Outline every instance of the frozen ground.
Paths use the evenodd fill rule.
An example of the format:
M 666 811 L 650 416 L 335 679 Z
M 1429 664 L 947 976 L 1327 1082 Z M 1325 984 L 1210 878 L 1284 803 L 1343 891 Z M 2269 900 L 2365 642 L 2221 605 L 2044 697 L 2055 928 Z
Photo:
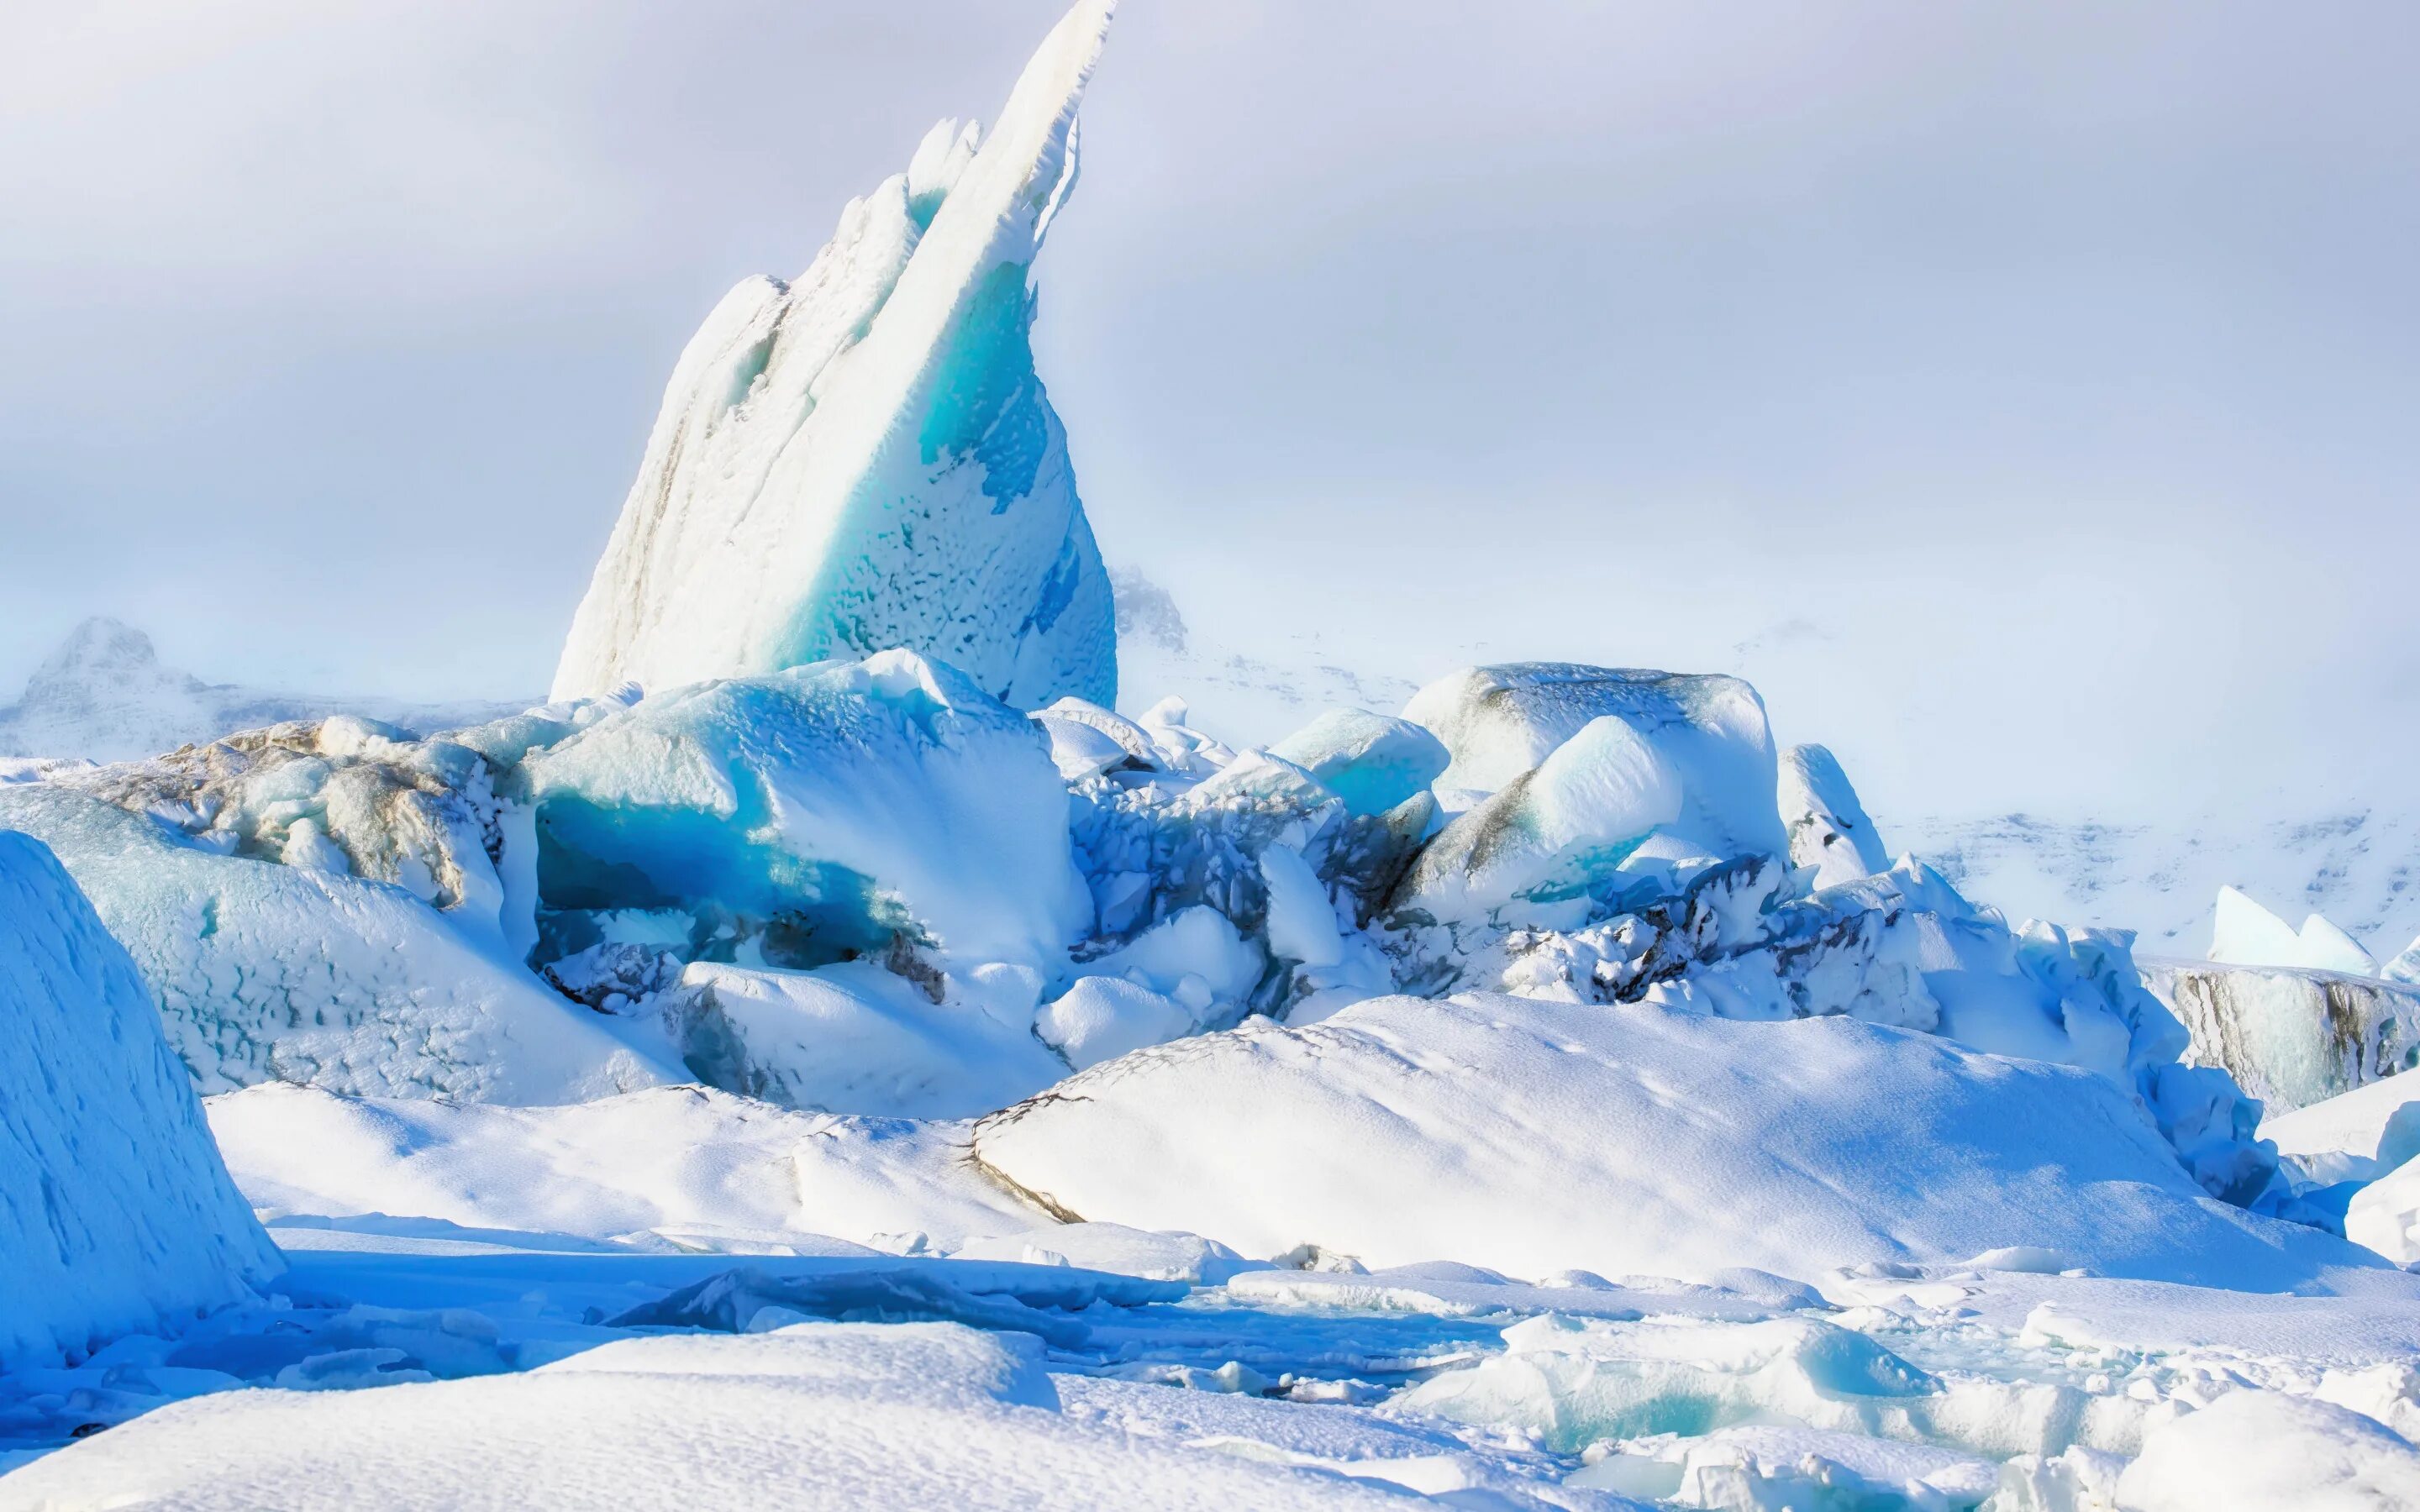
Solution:
M 772 1505 L 1388 1505 L 1407 1494 L 1489 1508 L 1627 1506 L 2001 1508 L 2186 1505 L 2127 1493 L 2126 1465 L 2208 1458 L 2196 1412 L 2235 1395 L 2273 1395 L 2302 1414 L 2226 1450 L 2378 1488 L 2368 1502 L 2246 1501 L 2217 1484 L 2195 1506 L 2397 1506 L 2420 1462 L 2401 1435 L 2420 1431 L 2420 1280 L 2385 1269 L 2335 1268 L 2288 1293 L 2092 1275 L 2087 1257 L 2016 1247 L 1934 1263 L 1865 1263 L 1792 1279 L 1742 1269 L 1693 1281 L 1564 1271 L 1514 1277 L 1437 1256 L 1383 1271 L 1316 1248 L 1256 1260 L 1196 1237 L 1050 1222 L 968 1166 L 965 1126 L 825 1119 L 677 1088 L 553 1110 L 370 1103 L 268 1087 L 212 1099 L 209 1112 L 233 1168 L 291 1264 L 262 1303 L 222 1311 L 173 1337 L 126 1336 L 78 1365 L 0 1376 L 0 1507 L 379 1504 L 382 1506 Z

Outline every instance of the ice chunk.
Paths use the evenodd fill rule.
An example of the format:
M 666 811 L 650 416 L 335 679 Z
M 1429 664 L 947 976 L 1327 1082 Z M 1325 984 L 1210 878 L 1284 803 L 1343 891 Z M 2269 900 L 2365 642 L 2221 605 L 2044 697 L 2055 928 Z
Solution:
M 1437 779 L 1439 788 L 1497 792 L 1540 763 L 1595 718 L 1612 717 L 1626 724 L 1669 765 L 1682 785 L 1685 804 L 1678 827 L 1716 856 L 1789 854 L 1776 806 L 1777 763 L 1764 707 L 1754 688 L 1737 678 L 1556 663 L 1525 663 L 1468 670 L 1427 686 L 1405 706 L 1404 717 L 1430 728 L 1444 741 L 1454 761 Z
M 554 682 L 556 698 L 597 694 L 629 678 L 654 687 L 770 671 L 901 647 L 951 660 L 991 694 L 1026 708 L 1071 692 L 1107 705 L 1116 699 L 1112 594 L 1077 490 L 1063 430 L 1032 367 L 1031 266 L 1076 180 L 1076 106 L 1103 43 L 1110 0 L 1081 0 L 1041 45 L 987 138 L 946 121 L 928 137 L 909 168 L 846 208 L 835 237 L 793 285 L 754 277 L 727 295 L 680 357 L 633 488 L 574 621 Z
M 2117 1504 L 2133 1512 L 2271 1512 L 2286 1508 L 2388 1508 L 2420 1506 L 2420 1449 L 2366 1416 L 2330 1404 L 2276 1391 L 2236 1390 L 2151 1433 L 2117 1486 Z
M 2380 971 L 2376 960 L 2345 932 L 2317 913 L 2309 915 L 2299 933 L 2240 889 L 2222 886 L 2215 906 L 2210 961 L 2226 964 L 2297 968 L 2374 977 Z
M 611 714 L 526 763 L 537 819 L 539 874 L 553 949 L 567 954 L 602 935 L 595 915 L 630 909 L 678 909 L 696 920 L 690 955 L 732 954 L 748 942 L 768 964 L 803 968 L 887 950 L 899 939 L 949 962 L 1050 966 L 1089 924 L 1090 907 L 1070 856 L 1066 794 L 1037 728 L 952 668 L 906 652 L 669 690 Z
M 1427 729 L 1412 721 L 1352 709 L 1329 711 L 1303 729 L 1269 747 L 1269 753 L 1299 766 L 1344 800 L 1350 813 L 1365 816 L 1382 814 L 1428 789 L 1451 762 L 1446 748 Z
M 2275 1106 L 2258 1128 L 2261 1137 L 2274 1141 L 2281 1153 L 2296 1155 L 2342 1154 L 2371 1161 L 2380 1157 L 2388 1127 L 2414 1117 L 2403 1111 L 2420 1105 L 2420 1073 L 2400 1072 L 2296 1109 Z
M 1832 1018 L 1751 1025 L 1644 1005 L 1574 1004 L 1474 995 L 1439 1001 L 1390 996 L 1358 1003 L 1307 1029 L 1249 1019 L 1236 1030 L 1135 1052 L 978 1123 L 976 1157 L 1007 1179 L 1084 1218 L 1209 1234 L 1249 1253 L 1279 1254 L 1308 1242 L 1383 1266 L 1449 1255 L 1520 1275 L 1574 1268 L 1712 1280 L 1741 1265 L 1805 1278 L 1826 1265 L 1927 1257 L 1955 1260 L 2010 1244 L 2061 1251 L 2107 1274 L 2191 1277 L 2263 1287 L 2290 1285 L 2317 1266 L 2375 1263 L 2343 1242 L 2210 1204 L 2149 1120 L 2108 1080 L 2075 1070 L 1967 1052 L 1946 1041 Z
M 2345 1214 L 2345 1236 L 2402 1266 L 2420 1261 L 2420 1164 L 2407 1159 L 2354 1192 Z
M 1079 979 L 1063 996 L 1044 1007 L 1035 1021 L 1034 1033 L 1063 1057 L 1071 1067 L 1080 1070 L 1145 1046 L 1158 1044 L 1200 1030 L 1202 1013 L 1171 997 L 1118 977 L 1095 976 Z
M 284 1265 L 223 1165 L 187 1074 L 168 1047 L 133 965 L 49 850 L 26 835 L 0 831 L 0 1369 L 24 1368 L 86 1353 L 117 1334 L 169 1331 L 202 1311 L 250 1297 Z
M 1602 717 L 1590 721 L 1536 766 L 1512 778 L 1495 796 L 1451 822 L 1421 850 L 1390 902 L 1396 909 L 1418 910 L 1440 921 L 1488 918 L 1509 923 L 1528 921 L 1531 910 L 1585 898 L 1591 885 L 1637 854 L 1657 832 L 1681 821 L 1688 800 L 1684 781 L 1658 751 L 1619 717 Z
M 1823 746 L 1800 745 L 1783 750 L 1779 762 L 1779 810 L 1789 836 L 1790 858 L 1794 866 L 1816 868 L 1818 886 L 1832 886 L 1889 869 L 1890 856 L 1835 756 Z
M 2420 987 L 2334 972 L 2154 960 L 2145 963 L 2145 982 L 2172 1009 L 2191 1033 L 2191 1060 L 2225 1069 L 2250 1093 L 2279 1113 L 2312 1105 L 2399 1072 L 2420 1059 Z
M 0 825 L 32 831 L 54 850 L 134 962 L 174 1047 L 206 1093 L 272 1080 L 302 1082 L 343 1092 L 529 1103 L 567 1102 L 672 1079 L 660 1040 L 617 1035 L 616 1022 L 564 1000 L 500 952 L 489 933 L 464 930 L 409 892 L 380 882 L 290 867 L 184 842 L 183 831 L 56 784 L 0 786 Z
M 702 1080 L 785 1106 L 845 1114 L 950 1119 L 984 1113 L 1051 1084 L 1064 1071 L 1028 1031 L 1032 995 L 1001 1017 L 985 1011 L 983 988 L 958 988 L 945 976 L 934 983 L 938 994 L 873 962 L 852 962 L 805 971 L 754 970 L 700 961 L 686 968 L 680 992 L 666 1009 L 689 1068 Z

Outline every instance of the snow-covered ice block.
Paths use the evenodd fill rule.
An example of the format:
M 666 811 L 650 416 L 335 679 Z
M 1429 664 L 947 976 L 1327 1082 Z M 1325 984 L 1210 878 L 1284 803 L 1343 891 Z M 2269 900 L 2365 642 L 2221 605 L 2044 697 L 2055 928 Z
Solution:
M 2400 1266 L 2420 1262 L 2420 1162 L 2406 1160 L 2370 1180 L 2353 1195 L 2345 1213 L 2344 1232 L 2349 1240 L 2370 1249 Z
M 169 825 L 58 785 L 0 786 L 0 825 L 27 830 L 52 847 L 134 962 L 174 1047 L 206 1093 L 277 1079 L 372 1095 L 531 1103 L 569 1102 L 674 1079 L 661 1041 L 562 999 L 501 953 L 489 933 L 458 929 L 447 917 L 396 886 L 200 848 Z
M 2420 987 L 2365 976 L 2287 966 L 2245 966 L 2153 959 L 2143 962 L 2145 983 L 2173 1011 L 2191 1034 L 2190 1061 L 2226 1069 L 2246 1091 L 2278 1113 L 2312 1105 L 2396 1074 L 2420 1061 Z
M 699 962 L 690 965 L 665 1011 L 689 1068 L 705 1081 L 788 1107 L 872 1116 L 955 1119 L 986 1112 L 1047 1087 L 1065 1070 L 1032 1034 L 1035 979 L 1028 974 L 1016 984 L 942 978 L 923 984 L 862 960 L 798 972 Z
M 1269 747 L 1270 754 L 1297 765 L 1343 799 L 1352 814 L 1365 816 L 1383 814 L 1429 788 L 1450 764 L 1450 755 L 1430 730 L 1410 720 L 1381 716 L 1357 709 L 1330 710 L 1302 729 Z
M 1514 924 L 1546 919 L 1580 923 L 1571 906 L 1587 911 L 1590 890 L 1683 819 L 1687 799 L 1683 777 L 1625 721 L 1609 716 L 1591 720 L 1536 766 L 1518 774 L 1485 802 L 1450 822 L 1419 853 L 1388 902 L 1397 910 L 1415 910 L 1441 922 L 1479 920 Z M 1682 856 L 1708 854 L 1696 841 L 1683 841 Z
M 1113 704 L 1117 689 L 1112 594 L 1078 493 L 1063 427 L 1033 368 L 1032 265 L 1077 178 L 1076 107 L 1103 43 L 1111 0 L 1081 0 L 1047 38 L 1018 81 L 991 133 L 946 120 L 933 130 L 908 168 L 845 209 L 837 234 L 794 283 L 754 276 L 725 296 L 679 358 L 637 478 L 572 625 L 553 686 L 556 698 L 598 694 L 630 678 L 653 687 L 768 671 L 902 647 L 951 660 L 992 694 L 1027 708 L 1069 693 Z
M 2401 1111 L 2420 1103 L 2420 1073 L 2399 1072 L 2300 1108 L 2273 1107 L 2259 1127 L 2260 1137 L 2273 1141 L 2282 1154 L 2304 1156 L 2344 1155 L 2373 1161 L 2381 1155 L 2381 1143 L 2390 1125 L 2412 1126 L 2416 1116 Z
M 1805 1278 L 1836 1264 L 1964 1257 L 2025 1244 L 2073 1255 L 2104 1273 L 2208 1279 L 2255 1287 L 2290 1286 L 2324 1264 L 2364 1266 L 2375 1258 L 2319 1232 L 2254 1218 L 2205 1198 L 2156 1129 L 2108 1079 L 2067 1068 L 1975 1054 L 1944 1040 L 1836 1017 L 1755 1025 L 1644 1005 L 1596 1005 L 1474 995 L 1438 1000 L 1389 997 L 1358 1003 L 1307 1029 L 1250 1020 L 1239 1028 L 1132 1053 L 977 1124 L 975 1155 L 999 1175 L 1079 1218 L 1207 1234 L 1248 1253 L 1278 1255 L 1307 1243 L 1381 1266 L 1447 1256 L 1531 1277 L 1572 1267 L 1713 1281 L 1735 1266 Z
M 117 1334 L 173 1331 L 199 1312 L 247 1298 L 284 1266 L 224 1166 L 185 1070 L 169 1048 L 132 964 L 48 849 L 26 835 L 0 831 L 0 1369 L 25 1368 L 87 1353 Z
M 1119 976 L 1087 976 L 1075 982 L 1066 993 L 1040 1010 L 1033 1032 L 1078 1071 L 1142 1047 L 1162 1043 L 1201 1029 L 1201 1014 L 1173 998 Z
M 2299 932 L 2240 889 L 2228 885 L 2220 888 L 2215 905 L 2209 960 L 2224 964 L 2306 969 L 2363 976 L 2377 976 L 2380 966 L 2370 953 L 2349 934 L 2319 913 L 2309 915 Z
M 1778 777 L 1775 748 L 1763 703 L 1754 688 L 1739 678 L 1558 663 L 1525 663 L 1466 670 L 1423 687 L 1405 707 L 1404 716 L 1437 733 L 1454 759 L 1436 780 L 1439 788 L 1496 792 L 1542 762 L 1597 717 L 1612 717 L 1628 725 L 1671 769 L 1683 789 L 1683 808 L 1678 827 L 1715 856 L 1789 854 L 1776 803 Z
M 1831 886 L 1887 870 L 1891 863 L 1887 850 L 1836 757 L 1824 746 L 1800 745 L 1785 748 L 1779 759 L 1778 808 L 1788 834 L 1792 864 L 1816 869 L 1818 886 Z
M 2117 1484 L 2115 1504 L 2128 1512 L 2280 1512 L 2284 1509 L 2378 1509 L 2420 1506 L 2420 1453 L 2411 1443 L 2361 1413 L 2317 1400 L 2273 1391 L 2238 1390 L 2154 1431 Z
M 525 770 L 537 814 L 540 886 L 563 950 L 589 945 L 597 926 L 577 915 L 670 907 L 694 918 L 690 957 L 752 949 L 771 965 L 811 967 L 906 944 L 952 962 L 1016 964 L 1049 970 L 1090 922 L 1091 908 L 1070 854 L 1067 794 L 1038 729 L 950 666 L 899 651 L 656 693 L 529 757 Z

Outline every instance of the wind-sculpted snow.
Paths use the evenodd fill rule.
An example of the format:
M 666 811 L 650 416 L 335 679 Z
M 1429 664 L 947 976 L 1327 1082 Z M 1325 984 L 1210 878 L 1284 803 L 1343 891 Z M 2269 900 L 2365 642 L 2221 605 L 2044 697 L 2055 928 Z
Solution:
M 200 1312 L 249 1297 L 283 1266 L 220 1160 L 189 1080 L 161 1035 L 159 1021 L 128 958 L 50 852 L 26 835 L 0 831 L 0 1370 L 20 1369 L 66 1356 L 80 1358 L 119 1334 L 170 1330 Z
M 771 672 L 822 659 L 905 648 L 953 661 L 993 695 L 1028 708 L 1069 693 L 1111 704 L 1117 690 L 1112 594 L 1076 487 L 1063 428 L 1032 368 L 1031 267 L 1077 179 L 1077 103 L 1103 43 L 1109 0 L 1084 0 L 1055 28 L 1020 78 L 991 134 L 945 120 L 925 139 L 908 168 L 845 209 L 836 235 L 795 283 L 752 277 L 727 295 L 679 358 L 634 486 L 574 621 L 554 683 L 554 697 L 595 696 L 633 678 L 650 687 Z
M 1947 1041 L 1837 1018 L 1750 1025 L 1651 1005 L 1590 1005 L 1470 995 L 1439 1001 L 1395 997 L 1361 1002 L 1308 1029 L 1251 1021 L 1236 1031 L 1161 1045 L 1093 1069 L 1041 1098 L 980 1121 L 974 1150 L 987 1167 L 1059 1210 L 1091 1219 L 1204 1233 L 1261 1254 L 1309 1244 L 1383 1265 L 1446 1255 L 1530 1276 L 1570 1267 L 1710 1278 L 1742 1265 L 1810 1279 L 1821 1268 L 1859 1262 L 1954 1258 L 2012 1244 L 2059 1250 L 2103 1273 L 2283 1288 L 2375 1259 L 2319 1232 L 2246 1216 L 2208 1198 L 2128 1097 L 2103 1076 L 1969 1052 Z

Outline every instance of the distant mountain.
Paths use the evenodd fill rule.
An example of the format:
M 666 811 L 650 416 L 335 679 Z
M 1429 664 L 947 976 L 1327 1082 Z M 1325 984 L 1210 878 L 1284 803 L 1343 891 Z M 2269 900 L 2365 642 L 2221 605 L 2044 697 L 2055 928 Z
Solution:
M 205 682 L 194 675 L 161 664 L 148 635 L 111 618 L 92 618 L 81 624 L 30 678 L 18 703 L 0 709 L 0 757 L 85 758 L 103 762 L 137 759 L 247 729 L 346 712 L 424 732 L 471 724 L 516 712 L 535 701 L 412 703 L 390 699 L 288 693 Z
M 2157 825 L 2055 820 L 2019 813 L 1977 818 L 1931 817 L 1900 822 L 1878 815 L 1885 841 L 1896 852 L 1912 852 L 1940 868 L 1969 898 L 1995 905 L 2008 915 L 2134 929 L 2142 954 L 2202 956 L 2210 945 L 2214 901 L 2220 886 L 2235 886 L 2292 923 L 2319 912 L 2357 938 L 2381 961 L 2391 959 L 2420 934 L 2420 815 L 2374 808 L 2338 812 L 2213 814 Z

